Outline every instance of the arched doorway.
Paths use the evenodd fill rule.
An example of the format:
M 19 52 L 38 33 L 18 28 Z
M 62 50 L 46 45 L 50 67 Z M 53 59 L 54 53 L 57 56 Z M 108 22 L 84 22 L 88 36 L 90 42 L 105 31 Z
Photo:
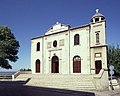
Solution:
M 51 72 L 54 73 L 59 73 L 59 58 L 57 56 L 53 56 L 51 62 Z
M 95 73 L 98 74 L 99 74 L 99 73 L 102 68 L 102 64 L 101 60 L 97 60 L 99 61 L 95 61 Z
M 73 73 L 81 73 L 81 60 L 80 56 L 74 56 L 73 59 Z
M 40 60 L 38 58 L 36 61 L 36 73 L 40 73 Z

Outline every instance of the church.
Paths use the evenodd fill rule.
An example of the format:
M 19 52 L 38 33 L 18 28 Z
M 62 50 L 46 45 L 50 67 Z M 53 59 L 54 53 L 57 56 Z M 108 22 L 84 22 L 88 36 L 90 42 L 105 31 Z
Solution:
M 84 25 L 71 28 L 70 25 L 66 25 L 58 22 L 46 31 L 45 35 L 37 37 L 31 39 L 31 64 L 32 74 L 36 74 L 38 76 L 48 74 L 50 75 L 55 74 L 60 75 L 58 74 L 65 75 L 76 75 L 78 76 L 89 75 L 93 77 L 93 82 L 96 87 L 97 85 L 97 89 L 102 88 L 108 88 L 108 76 L 107 63 L 106 44 L 106 21 L 105 16 L 100 13 L 98 9 L 97 9 L 95 13 L 91 18 L 90 23 Z M 99 80 L 95 78 L 100 77 Z

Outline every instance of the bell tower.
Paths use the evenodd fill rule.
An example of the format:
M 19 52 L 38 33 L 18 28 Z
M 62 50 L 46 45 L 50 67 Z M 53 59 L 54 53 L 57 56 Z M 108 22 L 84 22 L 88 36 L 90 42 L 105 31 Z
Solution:
M 98 73 L 102 70 L 100 69 L 107 69 L 107 62 L 106 47 L 106 21 L 105 16 L 100 13 L 99 14 L 99 9 L 96 9 L 96 13 L 92 16 L 90 26 L 90 44 L 91 60 L 91 74 L 100 74 Z
M 92 16 L 91 21 L 91 25 L 90 23 L 91 27 L 91 47 L 95 46 L 106 45 L 106 39 L 105 32 L 106 34 L 105 30 L 106 26 L 106 21 L 104 16 L 100 13 L 99 12 L 98 8 L 97 10 L 96 8 L 96 13 Z

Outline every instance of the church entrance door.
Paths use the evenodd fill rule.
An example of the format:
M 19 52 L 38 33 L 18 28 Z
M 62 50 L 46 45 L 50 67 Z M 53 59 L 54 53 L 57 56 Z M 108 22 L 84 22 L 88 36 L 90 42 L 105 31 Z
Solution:
M 99 61 L 95 61 L 95 73 L 98 74 L 99 74 L 99 73 L 102 68 L 102 64 L 100 59 Z
M 38 58 L 36 61 L 36 73 L 40 73 L 40 60 Z
M 57 56 L 53 56 L 52 59 L 51 64 L 52 62 L 51 68 L 51 72 L 54 73 L 59 73 L 59 58 Z
M 74 56 L 73 61 L 73 73 L 81 73 L 81 60 L 80 56 Z

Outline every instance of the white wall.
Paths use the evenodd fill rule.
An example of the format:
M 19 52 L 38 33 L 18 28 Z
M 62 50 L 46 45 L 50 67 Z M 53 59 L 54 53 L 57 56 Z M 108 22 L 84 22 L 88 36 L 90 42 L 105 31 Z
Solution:
M 68 48 L 69 44 L 68 32 L 64 32 L 62 33 L 54 34 L 44 37 L 44 45 L 45 43 L 44 50 L 44 57 L 45 67 L 46 65 L 45 69 L 45 73 L 51 73 L 51 60 L 55 53 L 56 56 L 58 56 L 59 60 L 59 73 L 62 74 L 68 74 L 69 72 L 69 61 L 68 63 L 69 59 L 69 46 Z M 53 43 L 56 39 L 57 43 L 57 47 L 53 47 Z M 64 40 L 64 46 L 60 46 L 60 40 Z M 51 42 L 51 48 L 47 48 L 47 43 L 50 42 Z
M 94 74 L 95 74 L 95 61 L 97 60 L 101 60 L 102 62 L 102 67 L 103 69 L 107 69 L 107 62 L 106 47 L 106 34 L 105 29 L 106 25 L 105 27 L 105 21 L 101 21 L 103 22 L 98 22 L 91 24 L 90 40 L 91 54 L 91 70 L 92 68 L 91 73 Z M 100 43 L 98 44 L 96 44 L 96 32 L 99 31 L 99 39 Z M 96 52 L 97 53 L 100 53 L 102 55 L 99 57 L 95 57 Z
M 41 69 L 40 70 L 42 74 L 43 72 L 43 65 L 44 65 L 42 57 L 43 58 L 42 56 L 43 52 L 43 42 L 42 38 L 37 38 L 39 39 L 31 40 L 31 65 L 32 73 L 35 73 L 35 63 L 37 59 L 39 59 L 41 64 Z M 36 48 L 38 42 L 40 42 L 40 51 L 37 51 Z
M 46 35 L 42 37 L 38 38 L 32 40 L 31 45 L 31 64 L 32 72 L 35 73 L 35 61 L 38 59 L 40 59 L 41 63 L 41 73 L 47 74 L 51 74 L 51 60 L 54 55 L 58 56 L 59 60 L 59 74 L 73 74 L 73 57 L 77 55 L 81 57 L 81 74 L 89 74 L 92 72 L 93 74 L 95 71 L 94 69 L 93 73 L 91 70 L 91 68 L 95 69 L 95 58 L 96 59 L 94 54 L 97 52 L 101 52 L 103 56 L 98 59 L 102 60 L 103 65 L 103 68 L 107 68 L 106 53 L 106 48 L 99 47 L 100 50 L 99 50 L 95 48 L 91 48 L 89 47 L 99 46 L 97 45 L 96 44 L 96 36 L 95 32 L 98 31 L 100 31 L 100 45 L 104 45 L 106 44 L 105 39 L 105 22 L 100 22 L 102 23 L 96 23 L 91 25 L 91 27 L 87 26 L 74 28 L 63 32 L 57 32 L 56 34 Z M 80 36 L 80 44 L 78 45 L 74 45 L 74 38 L 75 34 L 79 34 Z M 36 45 L 39 41 L 41 45 L 40 49 L 41 47 L 40 51 L 36 52 Z M 56 39 L 57 43 L 57 47 L 53 47 L 53 43 Z M 64 42 L 62 46 L 60 44 L 61 39 Z M 49 44 L 51 46 L 48 46 L 48 42 Z M 75 72 L 74 74 L 76 74 Z
M 75 55 L 79 55 L 81 58 L 81 73 L 84 74 L 90 74 L 90 55 L 89 51 L 90 53 L 89 40 L 89 27 L 84 27 L 86 28 L 81 28 L 73 30 L 70 32 L 70 59 L 71 73 L 73 73 L 73 58 Z M 75 34 L 79 34 L 80 38 L 80 44 L 78 45 L 74 45 L 74 36 Z

